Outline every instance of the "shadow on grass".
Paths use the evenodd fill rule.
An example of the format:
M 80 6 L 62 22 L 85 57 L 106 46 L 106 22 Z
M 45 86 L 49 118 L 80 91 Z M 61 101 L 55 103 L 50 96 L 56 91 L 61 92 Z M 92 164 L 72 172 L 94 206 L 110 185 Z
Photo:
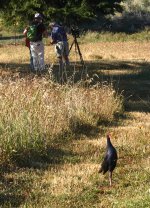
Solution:
M 29 180 L 28 181 L 22 178 L 16 179 L 15 179 L 12 177 L 1 176 L 0 180 L 1 186 L 0 201 L 0 207 L 20 207 L 21 204 L 25 201 L 27 197 L 27 193 L 29 193 L 32 186 L 32 182 L 33 181 Z
M 125 103 L 126 110 L 130 110 L 129 102 L 133 101 L 131 108 L 132 111 L 139 111 L 150 112 L 150 108 L 145 103 L 150 101 L 150 96 L 150 63 L 143 60 L 122 61 L 118 60 L 100 60 L 96 61 L 85 61 L 85 67 L 83 68 L 80 63 L 71 63 L 71 66 L 63 72 L 63 76 L 64 77 L 60 76 L 59 66 L 57 65 L 54 66 L 53 71 L 54 80 L 62 84 L 66 83 L 66 82 L 70 84 L 74 83 L 87 79 L 86 75 L 88 74 L 88 79 L 93 78 L 90 81 L 90 85 L 95 84 L 98 82 L 103 83 L 107 82 L 113 84 L 114 88 L 115 88 L 116 92 L 124 94 L 125 99 Z M 25 64 L 21 64 L 11 63 L 10 64 L 0 63 L 1 74 L 1 78 L 10 77 L 10 76 L 18 78 L 33 77 L 36 75 L 30 73 L 29 65 Z M 45 76 L 45 74 L 42 75 Z M 46 77 L 49 78 L 49 76 Z
M 24 202 L 25 198 L 25 197 L 19 194 L 17 195 L 18 194 L 8 193 L 8 194 L 4 192 L 5 193 L 0 193 L 0 206 L 15 207 L 20 207 L 20 205 Z
M 90 77 L 93 77 L 93 81 L 92 84 L 94 84 L 98 82 L 107 82 L 113 84 L 114 87 L 117 93 L 122 93 L 124 97 L 125 103 L 125 110 L 130 111 L 135 111 L 150 112 L 150 79 L 150 62 L 128 61 L 100 61 L 99 63 L 97 62 L 90 62 L 88 66 L 88 73 Z
M 20 207 L 21 204 L 25 201 L 25 197 L 20 194 L 16 195 L 18 194 L 8 193 L 8 194 L 4 192 L 5 193 L 0 193 L 0 206 L 13 207 Z
M 24 168 L 29 167 L 27 168 L 41 169 L 43 170 L 48 168 L 49 165 L 53 166 L 54 165 L 61 165 L 66 163 L 67 162 L 73 163 L 77 163 L 79 159 L 78 160 L 78 155 L 74 154 L 72 151 L 64 150 L 63 148 L 51 147 L 47 147 L 47 148 L 43 153 L 39 151 L 34 150 L 30 150 L 28 154 L 25 155 L 25 153 L 19 153 L 13 156 L 12 160 L 14 161 L 17 166 L 21 168 Z
M 46 146 L 43 144 L 42 148 L 38 149 L 39 148 L 31 148 L 33 149 L 28 148 L 16 151 L 17 152 L 12 153 L 11 158 L 12 163 L 16 165 L 17 167 L 24 168 L 29 167 L 27 168 L 43 169 L 43 170 L 48 168 L 50 164 L 52 166 L 58 165 L 62 165 L 69 162 L 69 163 L 73 164 L 78 163 L 80 162 L 80 158 L 78 154 L 69 149 L 68 151 L 68 147 L 72 147 L 71 146 L 74 140 L 81 139 L 82 136 L 85 135 L 92 138 L 97 135 L 101 131 L 99 131 L 98 127 L 91 126 L 87 125 L 79 125 L 81 126 L 76 126 L 76 128 L 72 129 L 71 132 L 63 132 L 56 136 L 51 140 L 50 140 Z
M 99 128 L 96 126 L 92 126 L 91 124 L 83 123 L 79 121 L 76 120 L 76 123 L 70 122 L 70 126 L 69 126 L 72 132 L 73 133 L 75 138 L 77 139 L 79 136 L 79 139 L 81 135 L 84 135 L 89 137 L 93 137 L 97 135 L 99 131 Z

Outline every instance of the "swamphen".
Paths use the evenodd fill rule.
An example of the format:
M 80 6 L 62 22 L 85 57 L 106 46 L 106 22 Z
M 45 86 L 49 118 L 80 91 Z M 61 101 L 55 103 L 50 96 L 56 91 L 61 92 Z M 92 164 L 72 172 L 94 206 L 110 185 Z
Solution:
M 110 136 L 108 134 L 107 137 L 107 151 L 103 161 L 100 168 L 99 173 L 103 172 L 104 175 L 108 170 L 109 172 L 109 177 L 110 187 L 112 184 L 112 173 L 116 166 L 117 161 L 118 157 L 117 156 L 117 152 L 113 145 L 112 144 L 110 140 Z

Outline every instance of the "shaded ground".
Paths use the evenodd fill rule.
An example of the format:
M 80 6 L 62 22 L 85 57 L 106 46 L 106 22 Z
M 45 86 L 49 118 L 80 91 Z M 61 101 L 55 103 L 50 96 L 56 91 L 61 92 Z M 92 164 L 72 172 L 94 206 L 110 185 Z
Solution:
M 0 41 L 3 40 L 12 40 L 19 39 L 23 39 L 24 35 L 18 35 L 14 36 L 4 36 L 6 37 L 0 36 Z
M 125 109 L 128 110 L 129 108 L 129 104 L 127 103 L 130 103 L 130 108 L 134 111 L 150 111 L 150 62 L 132 61 L 102 61 L 98 63 L 91 63 L 90 62 L 88 71 L 90 76 L 94 76 L 95 80 L 106 81 L 111 82 L 115 88 L 116 91 L 123 94 L 127 108 Z M 96 73 L 98 76 L 100 77 L 96 77 Z

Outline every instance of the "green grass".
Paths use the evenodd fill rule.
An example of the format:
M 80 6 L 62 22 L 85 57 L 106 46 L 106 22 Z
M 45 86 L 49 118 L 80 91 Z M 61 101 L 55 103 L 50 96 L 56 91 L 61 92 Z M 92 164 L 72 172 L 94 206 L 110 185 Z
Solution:
M 123 32 L 118 33 L 108 32 L 92 32 L 90 31 L 81 36 L 82 37 L 78 40 L 82 43 L 95 42 L 118 42 L 135 41 L 141 42 L 142 41 L 149 41 L 150 39 L 150 30 L 148 29 L 146 30 L 144 30 L 144 31 L 131 34 L 121 33 Z
M 148 28 L 143 31 L 134 33 L 132 34 L 128 34 L 120 32 L 121 33 L 109 32 L 95 32 L 89 31 L 81 35 L 79 39 L 78 40 L 79 43 L 87 43 L 92 42 L 90 43 L 99 42 L 126 42 L 133 41 L 138 42 L 149 41 L 150 39 L 150 32 L 149 28 Z M 22 39 L 18 39 L 16 36 L 16 42 L 14 39 L 6 40 L 0 40 L 0 43 L 3 44 L 24 44 L 24 40 Z M 10 31 L 4 31 L 6 30 L 0 32 L 0 34 L 3 36 L 15 36 L 22 35 L 21 33 L 17 33 Z M 47 45 L 49 45 L 49 39 L 45 38 L 47 39 L 44 39 L 44 43 Z M 69 37 L 70 43 L 73 39 L 71 35 L 67 36 Z

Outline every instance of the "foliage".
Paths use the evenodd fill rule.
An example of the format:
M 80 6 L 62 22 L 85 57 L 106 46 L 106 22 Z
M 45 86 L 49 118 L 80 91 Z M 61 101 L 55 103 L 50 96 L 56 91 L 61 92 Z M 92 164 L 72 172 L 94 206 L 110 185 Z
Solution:
M 120 4 L 122 0 L 105 0 L 101 1 L 97 0 L 93 2 L 92 0 L 68 0 L 70 1 L 65 0 L 61 1 L 61 0 L 50 1 L 46 0 L 27 0 L 23 1 L 19 0 L 12 0 L 8 1 L 2 1 L 2 8 L 1 6 L 2 12 L 2 16 L 5 20 L 7 23 L 11 24 L 15 22 L 27 22 L 27 20 L 32 19 L 35 12 L 39 12 L 41 13 L 49 20 L 52 18 L 58 19 L 59 21 L 71 24 L 74 22 L 81 22 L 85 20 L 93 18 L 96 19 L 101 15 L 109 14 L 113 14 L 117 11 L 122 11 Z
M 150 1 L 148 0 L 132 0 L 134 1 L 129 0 L 125 0 L 123 4 L 124 8 L 125 6 L 125 11 L 128 12 L 136 13 L 143 12 L 150 12 Z
M 150 26 L 150 1 L 146 0 L 135 0 L 131 1 L 129 0 L 125 0 L 122 5 L 124 10 L 121 16 L 117 16 L 113 17 L 113 19 L 112 28 L 116 31 L 123 32 L 134 33 L 138 31 L 143 30 L 148 27 Z

